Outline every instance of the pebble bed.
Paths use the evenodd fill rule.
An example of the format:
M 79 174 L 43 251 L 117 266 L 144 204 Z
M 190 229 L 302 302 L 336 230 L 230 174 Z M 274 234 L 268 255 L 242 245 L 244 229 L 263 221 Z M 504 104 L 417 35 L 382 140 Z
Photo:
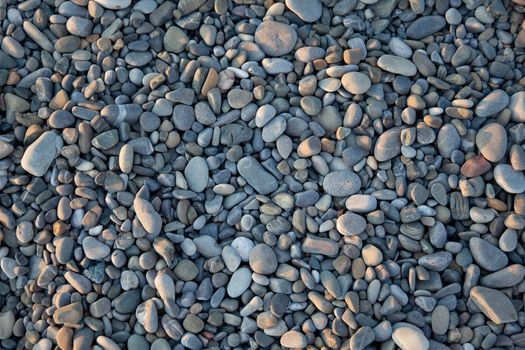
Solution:
M 525 0 L 132 0 L 0 0 L 0 349 L 64 350 L 337 349 L 424 350 L 525 349 Z

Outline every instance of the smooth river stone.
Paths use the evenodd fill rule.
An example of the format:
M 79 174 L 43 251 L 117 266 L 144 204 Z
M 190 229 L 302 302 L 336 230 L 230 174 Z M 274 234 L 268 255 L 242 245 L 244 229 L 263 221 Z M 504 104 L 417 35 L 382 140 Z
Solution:
M 205 159 L 201 157 L 193 157 L 188 163 L 184 171 L 184 173 L 189 189 L 195 192 L 202 192 L 206 188 L 209 178 L 209 171 L 208 166 Z
M 63 144 L 62 139 L 54 132 L 48 131 L 43 133 L 40 137 L 29 146 L 24 153 L 21 161 L 21 165 L 24 170 L 33 175 L 39 177 L 43 176 L 47 171 L 55 159 L 58 155 Z
M 525 266 L 518 264 L 513 264 L 493 273 L 483 276 L 480 281 L 481 285 L 492 288 L 506 288 L 515 286 L 519 284 L 525 277 Z
M 130 6 L 131 2 L 131 0 L 95 0 L 96 3 L 107 9 L 116 10 L 120 9 L 124 9 Z
M 496 271 L 501 269 L 507 265 L 508 261 L 507 255 L 502 251 L 498 248 L 485 240 L 478 237 L 472 237 L 469 242 L 469 247 L 472 255 L 477 264 L 482 268 L 488 271 Z
M 252 280 L 251 277 L 251 272 L 248 268 L 242 267 L 234 272 L 229 281 L 227 288 L 227 292 L 230 297 L 235 298 L 240 296 L 247 290 L 250 285 Z
M 406 34 L 408 38 L 418 40 L 422 39 L 435 33 L 439 31 L 445 27 L 446 21 L 444 17 L 440 16 L 423 16 L 414 21 L 406 30 Z
M 477 307 L 492 321 L 497 324 L 503 324 L 518 321 L 518 316 L 516 310 L 510 299 L 503 293 L 501 291 L 481 286 L 476 286 L 470 290 L 470 297 Z
M 361 185 L 361 180 L 358 175 L 351 171 L 341 170 L 343 171 L 335 171 L 328 174 L 324 177 L 322 185 L 326 193 L 338 197 L 344 197 L 349 196 L 355 193 L 360 189 Z
M 133 206 L 138 219 L 144 228 L 147 232 L 156 236 L 160 233 L 162 226 L 162 217 L 158 214 L 150 201 L 149 190 L 145 184 L 139 191 L 134 199 Z
M 511 112 L 511 119 L 516 122 L 525 122 L 525 91 L 520 91 L 515 93 L 511 96 L 510 101 L 508 107 Z
M 496 115 L 508 106 L 510 99 L 507 93 L 500 89 L 498 89 L 491 92 L 484 97 L 477 105 L 475 110 L 475 114 L 479 117 L 487 117 Z
M 262 243 L 258 244 L 251 250 L 249 258 L 249 264 L 252 270 L 257 273 L 261 274 L 266 275 L 272 274 L 277 269 L 278 263 L 277 258 L 272 248 L 265 244 Z
M 286 0 L 285 3 L 288 8 L 293 12 L 301 19 L 305 22 L 309 22 L 309 23 L 317 21 L 321 17 L 322 13 L 322 3 L 318 0 Z
M 374 156 L 377 161 L 381 162 L 389 160 L 395 157 L 401 153 L 401 141 L 400 136 L 403 129 L 400 127 L 394 127 L 382 133 L 378 138 L 375 145 L 374 152 Z
M 365 230 L 366 226 L 366 220 L 362 216 L 349 212 L 342 215 L 337 219 L 336 226 L 338 232 L 346 236 L 352 236 L 357 235 L 361 233 Z
M 370 78 L 366 75 L 362 73 L 358 72 L 349 72 L 345 73 L 341 79 L 341 83 L 346 90 L 351 93 L 356 95 L 363 94 L 369 90 L 371 86 L 371 82 Z
M 396 345 L 402 350 L 427 350 L 429 347 L 429 342 L 422 331 L 417 327 L 409 323 L 399 322 L 393 326 L 394 329 L 392 334 L 392 338 Z
M 245 179 L 248 184 L 252 187 L 259 193 L 265 195 L 270 193 L 276 190 L 278 186 L 277 180 L 268 172 L 263 168 L 257 160 L 250 156 L 241 159 L 237 164 L 237 169 L 240 175 Z
M 521 193 L 525 191 L 525 176 L 522 171 L 515 171 L 511 165 L 505 164 L 500 164 L 495 167 L 493 172 L 495 181 L 504 191 L 508 193 L 517 194 Z
M 481 128 L 476 135 L 476 140 L 475 138 L 476 145 L 484 158 L 492 162 L 497 162 L 501 160 L 504 156 L 507 148 L 507 135 L 505 130 L 503 126 L 497 123 L 490 123 Z
M 297 32 L 290 26 L 279 22 L 271 21 L 265 21 L 258 26 L 255 32 L 255 41 L 268 56 L 282 56 L 287 54 L 292 51 L 297 41 Z
M 409 60 L 405 58 L 397 56 L 387 54 L 380 57 L 377 62 L 378 67 L 388 72 L 405 76 L 413 76 L 417 74 L 417 69 L 416 65 Z

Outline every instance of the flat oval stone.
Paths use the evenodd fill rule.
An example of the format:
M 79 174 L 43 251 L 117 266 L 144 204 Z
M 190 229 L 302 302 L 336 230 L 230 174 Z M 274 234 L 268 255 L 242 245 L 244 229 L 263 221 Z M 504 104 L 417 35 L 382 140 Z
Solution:
M 507 136 L 505 128 L 501 125 L 497 123 L 490 123 L 481 128 L 476 135 L 476 145 L 480 151 L 484 158 L 492 162 L 497 162 L 503 158 L 506 152 L 507 146 Z
M 259 193 L 264 195 L 272 192 L 276 190 L 278 186 L 277 180 L 261 166 L 257 160 L 250 156 L 241 159 L 237 164 L 237 169 L 239 173 L 248 183 L 251 186 Z
M 484 174 L 491 169 L 491 164 L 481 155 L 469 159 L 462 165 L 461 170 L 461 175 L 468 177 L 476 177 Z
M 131 2 L 131 0 L 95 0 L 96 3 L 107 9 L 116 10 L 120 9 L 124 9 L 130 6 Z
M 422 39 L 439 31 L 445 27 L 446 21 L 444 17 L 435 15 L 433 16 L 424 16 L 419 18 L 412 23 L 406 30 L 406 34 L 408 38 L 418 40 Z
M 309 23 L 317 21 L 321 17 L 322 13 L 322 3 L 318 0 L 286 0 L 285 3 L 288 8 L 293 12 L 301 19 L 305 22 L 309 22 Z
M 208 166 L 205 159 L 201 157 L 193 157 L 188 163 L 184 171 L 184 174 L 189 187 L 191 191 L 198 192 L 202 192 L 206 188 L 209 178 L 209 173 Z
M 418 264 L 431 271 L 443 271 L 449 266 L 452 261 L 452 253 L 444 251 L 443 252 L 439 252 L 425 255 L 418 259 Z
M 470 298 L 483 313 L 492 321 L 497 324 L 503 324 L 517 321 L 518 317 L 516 310 L 510 299 L 505 294 L 500 291 L 482 286 L 476 286 L 470 290 Z
M 268 274 L 272 274 L 277 268 L 278 263 L 277 258 L 272 248 L 265 244 L 262 243 L 258 244 L 251 250 L 249 258 L 249 264 L 252 270 L 257 273 L 266 275 Z
M 297 41 L 297 34 L 295 30 L 288 25 L 279 22 L 271 21 L 265 21 L 258 26 L 255 32 L 255 41 L 268 56 L 282 56 L 287 54 L 292 51 Z
M 101 242 L 95 238 L 88 236 L 82 242 L 82 246 L 86 257 L 92 260 L 101 260 L 108 256 L 110 252 L 110 248 L 105 244 Z
M 478 237 L 474 237 L 470 239 L 469 244 L 470 251 L 474 259 L 479 266 L 488 271 L 495 271 L 499 270 L 503 268 L 507 265 L 508 261 L 507 255 L 498 248 L 493 245 L 485 240 Z
M 394 127 L 382 133 L 378 138 L 375 145 L 374 150 L 374 156 L 377 161 L 381 162 L 389 160 L 395 157 L 401 153 L 401 141 L 400 136 L 402 131 L 402 127 Z
M 500 89 L 492 91 L 483 98 L 477 105 L 475 111 L 476 115 L 480 117 L 488 117 L 496 115 L 508 106 L 510 99 L 507 93 Z
M 522 282 L 525 277 L 525 267 L 520 264 L 513 264 L 493 273 L 483 276 L 480 281 L 480 284 L 486 287 L 495 288 L 507 288 L 515 286 Z
M 176 53 L 180 53 L 184 51 L 189 42 L 189 39 L 185 31 L 180 28 L 176 26 L 172 26 L 167 30 L 163 40 L 163 45 L 166 51 Z
M 341 82 L 344 88 L 349 92 L 353 94 L 363 94 L 369 90 L 371 86 L 371 82 L 370 78 L 366 75 L 362 73 L 358 72 L 349 72 L 345 73 L 341 79 Z
M 506 164 L 500 164 L 495 167 L 493 172 L 495 181 L 502 189 L 508 193 L 517 194 L 521 193 L 525 191 L 525 176 L 522 171 L 515 171 L 510 165 Z
M 0 340 L 5 340 L 10 338 L 13 332 L 13 328 L 15 323 L 15 316 L 13 312 L 11 311 L 3 311 L 5 312 L 0 312 Z
M 344 197 L 349 196 L 355 193 L 360 189 L 361 185 L 361 180 L 358 175 L 351 171 L 346 171 L 335 171 L 328 174 L 324 177 L 322 184 L 325 192 L 330 195 L 340 197 Z
M 437 137 L 437 142 L 438 150 L 441 156 L 445 158 L 450 158 L 453 151 L 459 149 L 460 144 L 461 140 L 456 128 L 451 124 L 445 124 L 440 130 Z
M 392 335 L 392 339 L 398 347 L 402 350 L 427 350 L 429 347 L 429 342 L 422 331 L 414 325 L 408 323 L 400 322 L 394 325 L 394 329 Z
M 525 122 L 525 91 L 520 91 L 515 93 L 510 97 L 510 101 L 508 107 L 511 112 L 511 119 L 516 122 Z
M 292 62 L 289 62 L 291 61 L 280 58 L 264 58 L 262 61 L 262 65 L 265 71 L 269 74 L 276 75 L 282 73 L 288 73 L 292 71 L 294 67 Z
M 359 215 L 352 213 L 348 212 L 342 215 L 337 219 L 336 226 L 338 232 L 346 236 L 352 236 L 357 235 L 361 233 L 365 230 L 367 224 L 365 219 Z
M 68 127 L 74 124 L 75 122 L 75 118 L 69 111 L 63 110 L 58 110 L 53 112 L 50 116 L 47 121 L 48 125 L 53 128 L 60 129 Z
M 280 342 L 281 346 L 288 348 L 298 349 L 305 348 L 307 345 L 307 340 L 305 335 L 297 331 L 291 330 L 282 335 L 280 339 Z
M 378 59 L 377 64 L 380 68 L 388 72 L 405 76 L 412 76 L 416 75 L 417 71 L 416 65 L 409 60 L 405 58 L 397 56 L 386 54 L 388 55 L 383 55 Z

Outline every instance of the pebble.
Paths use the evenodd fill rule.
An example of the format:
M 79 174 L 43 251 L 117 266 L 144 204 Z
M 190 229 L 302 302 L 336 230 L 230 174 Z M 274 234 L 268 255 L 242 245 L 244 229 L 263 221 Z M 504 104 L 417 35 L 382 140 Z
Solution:
M 138 219 L 146 231 L 154 235 L 158 235 L 160 233 L 162 226 L 162 219 L 149 200 L 149 191 L 147 186 L 143 186 L 137 194 L 133 202 L 133 206 Z
M 476 135 L 476 145 L 484 158 L 492 162 L 497 162 L 501 160 L 504 156 L 506 152 L 507 146 L 507 134 L 504 128 L 499 124 L 495 123 L 491 123 L 486 125 L 479 130 Z
M 499 113 L 508 106 L 510 99 L 506 92 L 502 90 L 498 89 L 493 91 L 492 91 L 483 98 L 477 105 L 475 109 L 475 112 L 478 117 L 482 117 L 484 118 L 497 115 Z
M 513 94 L 510 98 L 509 102 L 508 107 L 511 112 L 511 119 L 515 122 L 525 122 L 525 91 L 520 91 Z
M 403 322 L 400 322 L 395 324 L 393 328 L 392 339 L 399 348 L 403 350 L 428 350 L 430 345 L 428 340 L 425 336 L 423 332 L 417 327 L 411 324 Z
M 260 47 L 266 55 L 273 56 L 283 56 L 291 52 L 297 41 L 297 32 L 290 26 L 283 23 L 272 21 L 265 21 L 258 25 L 254 35 L 255 41 Z M 318 0 L 307 0 L 312 1 L 318 2 Z M 293 1 L 293 3 L 298 3 L 297 1 Z
M 388 55 L 383 55 L 378 59 L 377 64 L 380 68 L 388 72 L 405 76 L 412 76 L 416 75 L 417 71 L 416 65 L 406 58 L 387 54 Z
M 278 185 L 277 181 L 271 174 L 264 170 L 262 166 L 252 157 L 244 157 L 238 161 L 237 165 L 237 169 L 239 173 L 248 183 L 251 186 L 259 193 L 263 195 L 269 194 L 277 189 Z
M 321 17 L 322 13 L 322 6 L 321 1 L 317 0 L 307 0 L 303 1 L 297 0 L 286 0 L 285 3 L 287 8 L 289 9 L 303 21 L 309 23 L 317 21 Z
M 209 173 L 208 166 L 204 158 L 200 157 L 193 157 L 188 163 L 184 171 L 184 174 L 189 187 L 191 191 L 198 192 L 202 192 L 206 188 L 208 181 L 209 177 Z
M 364 231 L 366 227 L 366 222 L 364 218 L 358 215 L 353 213 L 348 212 L 338 217 L 336 225 L 338 232 L 342 234 L 347 236 L 351 236 L 358 235 Z
M 288 348 L 306 348 L 307 344 L 307 340 L 305 335 L 297 331 L 291 330 L 285 333 L 281 336 L 280 341 L 281 346 Z
M 96 3 L 105 8 L 112 10 L 124 9 L 130 6 L 131 2 L 131 0 L 95 0 Z
M 516 310 L 510 299 L 505 294 L 498 290 L 480 286 L 473 287 L 470 292 L 470 298 L 481 311 L 493 322 L 497 325 L 516 321 L 518 317 Z
M 484 269 L 488 271 L 496 271 L 506 266 L 508 262 L 506 254 L 496 247 L 485 240 L 477 237 L 470 238 L 469 245 L 470 251 L 477 264 Z
M 441 16 L 433 15 L 428 16 L 423 16 L 414 21 L 406 30 L 406 34 L 410 39 L 419 40 L 427 37 L 439 31 L 445 27 L 446 23 L 445 19 Z
M 401 135 L 402 129 L 397 127 L 390 129 L 380 135 L 379 136 L 375 144 L 374 151 L 374 156 L 376 160 L 381 162 L 389 160 L 395 157 L 400 154 L 401 150 Z
M 523 172 L 514 170 L 511 165 L 505 164 L 498 164 L 493 171 L 494 179 L 501 188 L 508 193 L 517 194 L 525 192 L 525 176 Z
M 61 138 L 55 133 L 51 131 L 45 132 L 26 149 L 21 161 L 21 165 L 24 170 L 35 176 L 40 177 L 45 174 L 59 153 L 63 143 Z
M 271 248 L 265 244 L 261 243 L 254 246 L 250 253 L 249 258 L 249 263 L 250 267 L 254 272 L 265 275 L 271 274 L 276 271 L 278 264 L 277 258 L 275 254 Z
M 343 171 L 336 171 L 328 173 L 324 178 L 322 183 L 324 191 L 328 194 L 334 196 L 342 197 L 346 197 L 351 195 L 355 193 L 360 189 L 361 185 L 361 180 L 354 172 L 342 170 Z
M 512 287 L 521 283 L 525 277 L 525 266 L 517 264 L 513 264 L 494 272 L 481 277 L 480 284 L 486 287 L 495 288 L 505 288 Z
M 13 311 L 3 311 L 5 312 L 0 312 L 0 340 L 5 340 L 10 338 L 13 333 L 13 331 L 14 325 L 16 320 Z
M 351 93 L 357 95 L 366 93 L 371 87 L 371 81 L 368 76 L 362 73 L 358 72 L 348 72 L 343 75 L 341 79 L 341 83 L 346 90 Z
M 178 54 L 185 50 L 189 42 L 189 39 L 185 32 L 180 28 L 176 26 L 171 26 L 166 32 L 163 39 L 163 46 L 166 51 L 171 52 Z
M 86 237 L 82 242 L 82 246 L 86 257 L 92 260 L 101 260 L 110 254 L 110 249 L 107 245 L 92 237 Z

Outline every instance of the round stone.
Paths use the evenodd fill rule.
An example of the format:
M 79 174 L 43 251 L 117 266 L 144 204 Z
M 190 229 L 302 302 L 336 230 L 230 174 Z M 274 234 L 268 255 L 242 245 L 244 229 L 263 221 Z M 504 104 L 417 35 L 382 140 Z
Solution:
M 480 151 L 484 158 L 492 162 L 497 162 L 501 160 L 504 156 L 506 152 L 507 146 L 507 136 L 506 131 L 503 126 L 497 123 L 490 123 L 481 128 L 476 135 L 476 145 Z
M 395 324 L 393 328 L 392 339 L 398 347 L 402 350 L 427 350 L 429 347 L 429 342 L 422 331 L 417 327 L 408 323 L 400 322 Z
M 315 22 L 321 17 L 322 13 L 322 6 L 321 1 L 317 0 L 286 0 L 285 3 L 287 7 L 301 19 L 305 22 Z
M 375 267 L 381 263 L 383 259 L 383 255 L 381 251 L 376 247 L 374 245 L 368 244 L 362 248 L 361 254 L 366 265 Z
M 85 254 L 88 259 L 95 260 L 101 260 L 110 254 L 110 248 L 105 244 L 93 237 L 87 236 L 82 242 L 82 246 Z
M 496 115 L 508 106 L 510 99 L 507 93 L 500 89 L 492 91 L 488 94 L 478 103 L 476 107 L 475 112 L 478 117 L 488 117 Z
M 520 91 L 515 93 L 511 96 L 510 101 L 508 107 L 511 112 L 511 118 L 514 122 L 518 122 L 522 123 L 525 122 L 525 91 Z
M 251 250 L 249 258 L 249 264 L 252 270 L 257 273 L 265 275 L 271 274 L 276 271 L 278 264 L 277 258 L 272 248 L 265 244 L 261 243 L 258 244 Z
M 208 166 L 205 159 L 201 157 L 193 157 L 188 163 L 184 171 L 184 173 L 189 189 L 195 192 L 202 192 L 206 188 L 209 178 L 209 173 Z
M 346 236 L 352 236 L 357 235 L 361 233 L 365 230 L 366 226 L 366 220 L 359 215 L 352 213 L 348 212 L 340 216 L 337 220 L 336 226 L 338 231 L 342 234 Z M 371 246 L 370 250 L 376 247 Z
M 371 82 L 370 78 L 366 75 L 362 73 L 358 72 L 349 72 L 345 73 L 341 79 L 341 82 L 344 88 L 349 92 L 356 95 L 363 94 L 369 90 L 371 86 Z
M 361 185 L 361 180 L 358 175 L 351 171 L 343 171 L 337 171 L 331 172 L 325 176 L 322 183 L 324 191 L 328 194 L 339 197 L 344 197 L 349 196 L 355 193 L 360 189 Z
M 285 333 L 281 336 L 280 341 L 281 346 L 288 348 L 298 349 L 305 348 L 307 345 L 307 340 L 304 334 L 301 333 L 297 331 L 292 330 Z
M 522 171 L 517 171 L 513 169 L 511 165 L 505 164 L 500 164 L 495 167 L 493 172 L 495 181 L 502 189 L 508 193 L 517 194 L 521 193 L 525 191 L 525 176 Z
M 180 28 L 176 26 L 171 26 L 166 32 L 165 37 L 164 35 L 163 41 L 164 49 L 169 52 L 178 53 L 184 51 L 189 42 L 189 39 L 185 32 Z
M 290 26 L 279 22 L 271 21 L 265 21 L 258 26 L 255 32 L 255 42 L 259 45 L 266 55 L 273 56 L 282 56 L 287 54 L 292 51 L 297 41 L 297 32 Z
M 251 272 L 248 268 L 242 267 L 233 273 L 228 284 L 227 288 L 227 292 L 230 297 L 235 298 L 240 296 L 247 290 L 250 285 L 252 281 Z

